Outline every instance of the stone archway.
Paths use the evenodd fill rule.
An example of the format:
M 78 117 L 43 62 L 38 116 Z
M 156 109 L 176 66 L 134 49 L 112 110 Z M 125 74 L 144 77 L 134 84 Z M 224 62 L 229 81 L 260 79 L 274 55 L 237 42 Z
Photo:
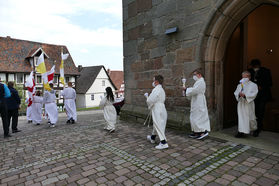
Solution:
M 208 103 L 210 110 L 215 113 L 210 114 L 216 118 L 212 118 L 213 122 L 217 124 L 213 126 L 216 129 L 222 129 L 223 117 L 223 70 L 224 58 L 227 44 L 231 35 L 239 23 L 251 12 L 259 6 L 263 4 L 279 5 L 279 2 L 274 0 L 228 0 L 219 6 L 217 10 L 212 13 L 212 17 L 207 24 L 203 33 L 205 34 L 200 37 L 200 47 L 199 49 L 200 53 L 196 56 L 198 60 L 203 62 L 205 71 L 205 76 L 207 80 L 207 97 L 209 98 Z

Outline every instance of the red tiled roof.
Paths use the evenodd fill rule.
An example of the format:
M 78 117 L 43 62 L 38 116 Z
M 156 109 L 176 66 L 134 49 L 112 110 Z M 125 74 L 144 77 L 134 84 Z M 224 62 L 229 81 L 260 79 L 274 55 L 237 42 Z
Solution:
M 47 71 L 51 69 L 51 68 L 55 63 L 55 73 L 59 75 L 59 68 L 61 61 L 61 47 L 63 47 L 63 53 L 69 53 L 69 52 L 66 46 L 48 44 L 30 41 L 15 39 L 8 37 L 0 37 L 0 72 L 31 72 L 31 67 L 30 63 L 28 59 L 35 51 L 41 47 L 45 53 L 49 56 L 49 58 L 45 58 L 45 62 Z M 64 73 L 67 75 L 79 75 L 78 69 L 75 65 L 71 55 L 64 61 Z
M 123 84 L 124 79 L 124 75 L 123 71 L 112 71 L 108 72 L 110 76 L 111 79 L 117 88 L 119 90 L 121 86 L 122 82 Z

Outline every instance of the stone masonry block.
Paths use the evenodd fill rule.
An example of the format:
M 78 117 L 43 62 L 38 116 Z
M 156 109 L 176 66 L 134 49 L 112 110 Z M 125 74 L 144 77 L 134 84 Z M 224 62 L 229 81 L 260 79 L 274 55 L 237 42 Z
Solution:
M 144 43 L 144 50 L 147 50 L 155 48 L 158 46 L 158 42 L 156 38 L 150 38 L 152 39 L 145 40 Z
M 123 51 L 125 58 L 126 56 L 135 55 L 137 52 L 137 42 L 136 40 L 132 40 L 132 41 L 125 42 L 124 45 Z
M 193 47 L 188 47 L 190 48 L 181 49 L 177 50 L 176 53 L 176 63 L 179 64 L 184 62 L 188 62 L 193 60 L 193 57 L 195 52 L 195 48 Z
M 166 54 L 166 50 L 165 47 L 156 47 L 158 48 L 151 49 L 150 57 L 153 58 L 164 56 Z
M 154 17 L 159 17 L 168 15 L 172 13 L 176 12 L 176 3 L 173 1 L 164 1 L 166 2 L 162 3 L 155 7 L 154 13 Z
M 133 2 L 128 5 L 128 16 L 129 18 L 133 17 L 137 15 L 137 5 L 136 1 Z
M 139 35 L 140 30 L 139 32 L 140 27 L 136 27 L 134 28 L 133 28 L 129 30 L 128 31 L 128 39 L 130 40 L 134 40 L 138 39 Z
M 174 64 L 175 60 L 175 53 L 173 52 L 168 52 L 163 58 L 162 60 L 164 65 L 169 65 Z
M 137 0 L 137 11 L 140 12 L 146 11 L 152 8 L 152 0 Z

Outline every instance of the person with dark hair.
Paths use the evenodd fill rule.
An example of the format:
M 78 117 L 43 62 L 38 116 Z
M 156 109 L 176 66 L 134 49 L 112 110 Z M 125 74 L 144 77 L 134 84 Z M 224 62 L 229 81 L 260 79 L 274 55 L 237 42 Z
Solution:
M 11 93 L 9 89 L 6 84 L 4 84 L 0 82 L 0 112 L 2 120 L 3 129 L 4 131 L 4 138 L 11 137 L 11 135 L 9 134 L 8 117 L 7 109 L 6 98 L 9 98 L 11 95 Z
M 8 116 L 8 126 L 10 126 L 11 118 L 12 120 L 12 132 L 14 133 L 19 132 L 22 130 L 18 130 L 17 125 L 18 127 L 18 111 L 20 108 L 21 100 L 16 89 L 14 89 L 14 82 L 8 82 L 8 87 L 11 93 L 11 98 L 10 96 L 7 100 Z
M 43 97 L 41 96 L 41 92 L 39 91 L 37 91 L 35 96 L 33 97 L 32 108 L 32 120 L 33 124 L 40 125 L 42 120 L 42 113 L 43 101 Z
M 115 131 L 115 126 L 117 118 L 117 115 L 115 107 L 113 105 L 115 98 L 114 100 L 114 96 L 111 87 L 108 87 L 104 90 L 106 90 L 106 96 L 103 98 L 102 99 L 100 103 L 100 107 L 103 108 L 104 115 L 104 119 L 105 119 L 107 124 L 104 128 L 104 129 L 109 131 L 110 133 Z
M 53 85 L 51 82 L 49 85 L 51 89 L 50 91 L 46 90 L 45 90 L 44 94 L 43 101 L 45 105 L 45 111 L 48 116 L 49 121 L 48 122 L 50 125 L 50 127 L 55 127 L 55 125 L 58 119 L 58 112 L 56 103 L 56 99 L 55 90 L 53 90 Z
M 271 91 L 272 83 L 272 78 L 270 70 L 266 68 L 261 66 L 261 61 L 258 59 L 253 59 L 250 64 L 252 68 L 248 69 L 248 70 L 251 74 L 251 81 L 257 84 L 258 88 L 258 92 L 257 96 L 255 100 L 255 112 L 257 119 L 257 130 L 253 132 L 253 137 L 257 137 L 263 128 L 263 122 L 265 111 L 265 109 L 266 103 L 272 99 Z
M 208 136 L 208 132 L 210 132 L 210 121 L 208 116 L 208 112 L 206 99 L 205 94 L 206 89 L 206 85 L 200 69 L 197 69 L 193 71 L 193 78 L 195 81 L 193 87 L 185 88 L 186 92 L 186 97 L 191 100 L 190 121 L 192 132 L 189 136 L 191 138 L 199 139 L 203 139 L 204 137 Z
M 76 96 L 76 92 L 72 87 L 72 83 L 70 82 L 68 82 L 68 87 L 64 89 L 61 93 L 64 99 L 64 103 L 66 112 L 68 119 L 66 123 L 70 123 L 74 124 L 77 120 L 76 106 L 75 102 Z
M 151 143 L 155 143 L 156 134 L 159 136 L 160 142 L 155 148 L 158 149 L 165 149 L 169 147 L 166 139 L 165 132 L 166 125 L 167 121 L 167 113 L 164 102 L 165 102 L 165 96 L 166 98 L 165 92 L 162 86 L 164 78 L 160 75 L 155 75 L 153 81 L 152 86 L 154 87 L 150 95 L 148 97 L 148 92 L 143 95 L 148 99 L 146 100 L 148 107 L 148 109 L 151 111 L 153 123 L 153 128 L 152 135 L 147 135 L 147 140 L 151 142 Z
M 258 91 L 257 85 L 251 81 L 250 80 L 251 75 L 249 71 L 244 71 L 242 74 L 242 78 L 234 93 L 235 97 L 238 102 L 237 106 L 238 120 L 238 133 L 234 136 L 238 138 L 244 137 L 245 134 L 249 134 L 249 133 L 257 128 L 256 120 L 255 111 L 254 99 L 256 98 Z

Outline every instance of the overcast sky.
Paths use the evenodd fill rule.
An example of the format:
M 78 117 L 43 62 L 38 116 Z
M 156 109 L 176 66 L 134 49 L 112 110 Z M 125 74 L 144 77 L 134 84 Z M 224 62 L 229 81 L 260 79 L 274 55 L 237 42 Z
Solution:
M 76 65 L 91 66 L 98 65 L 102 65 L 113 70 L 122 70 L 123 66 L 122 31 L 122 0 L 0 0 L 0 36 L 4 37 L 9 36 L 13 38 L 47 43 L 51 44 L 66 45 Z

